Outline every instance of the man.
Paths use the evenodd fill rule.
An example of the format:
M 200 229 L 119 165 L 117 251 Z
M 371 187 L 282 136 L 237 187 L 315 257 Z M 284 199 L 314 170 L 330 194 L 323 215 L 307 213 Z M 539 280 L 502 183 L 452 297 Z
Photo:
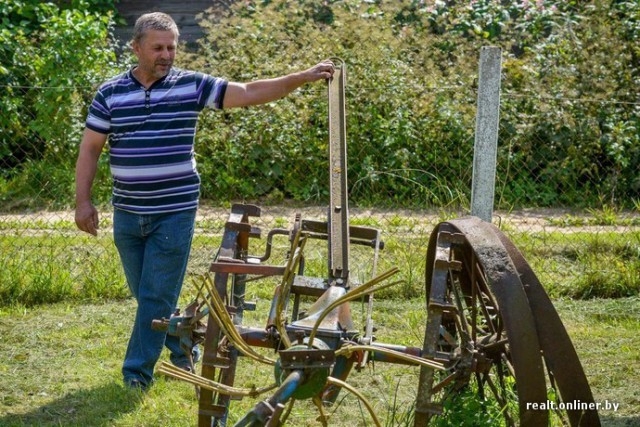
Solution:
M 168 318 L 176 306 L 186 269 L 194 228 L 196 209 L 198 204 L 200 181 L 196 168 L 193 148 L 198 113 L 205 107 L 219 109 L 263 104 L 283 97 L 304 84 L 330 78 L 335 70 L 331 61 L 322 62 L 306 70 L 276 78 L 244 83 L 231 82 L 201 73 L 172 68 L 176 52 L 179 34 L 177 26 L 171 17 L 161 12 L 141 15 L 134 27 L 132 49 L 138 60 L 137 66 L 101 85 L 90 107 L 76 165 L 76 204 L 75 221 L 80 230 L 97 236 L 98 213 L 91 200 L 91 191 L 99 157 L 108 138 L 111 173 L 113 178 L 114 240 L 119 253 L 129 287 L 138 304 L 135 320 L 122 369 L 125 385 L 146 390 L 153 382 L 153 370 L 164 345 L 170 350 L 172 363 L 185 369 L 191 368 L 190 359 L 180 347 L 178 338 L 151 329 L 152 319 Z

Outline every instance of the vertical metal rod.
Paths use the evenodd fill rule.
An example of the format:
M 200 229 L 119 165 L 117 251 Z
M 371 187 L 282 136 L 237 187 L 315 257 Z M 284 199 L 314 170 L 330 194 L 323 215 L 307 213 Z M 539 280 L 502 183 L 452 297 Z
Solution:
M 336 69 L 333 76 L 328 82 L 329 122 L 329 151 L 330 201 L 328 217 L 329 241 L 329 275 L 331 279 L 341 279 L 346 284 L 349 271 L 349 229 L 347 179 L 347 158 L 345 96 L 346 70 L 345 64 L 341 63 Z

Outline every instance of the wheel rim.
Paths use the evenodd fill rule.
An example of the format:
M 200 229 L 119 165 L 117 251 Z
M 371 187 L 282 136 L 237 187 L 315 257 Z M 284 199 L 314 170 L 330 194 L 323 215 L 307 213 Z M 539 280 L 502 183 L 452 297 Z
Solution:
M 428 312 L 424 351 L 425 356 L 449 361 L 451 368 L 443 379 L 428 368 L 422 368 L 418 400 L 416 404 L 416 426 L 425 424 L 432 416 L 450 406 L 452 401 L 471 391 L 483 400 L 494 400 L 507 425 L 537 426 L 548 424 L 548 412 L 532 409 L 531 403 L 546 403 L 546 385 L 535 323 L 522 283 L 505 247 L 490 227 L 476 217 L 442 223 L 434 230 L 427 254 L 427 268 Z

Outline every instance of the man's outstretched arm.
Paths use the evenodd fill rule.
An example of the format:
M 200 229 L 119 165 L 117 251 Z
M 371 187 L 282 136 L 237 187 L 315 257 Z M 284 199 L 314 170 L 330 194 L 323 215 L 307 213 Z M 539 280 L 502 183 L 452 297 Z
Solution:
M 258 80 L 248 83 L 229 82 L 228 86 L 225 93 L 223 104 L 223 108 L 242 107 L 267 103 L 284 97 L 299 87 L 307 83 L 330 78 L 333 74 L 335 66 L 331 61 L 324 61 L 306 70 L 271 79 Z

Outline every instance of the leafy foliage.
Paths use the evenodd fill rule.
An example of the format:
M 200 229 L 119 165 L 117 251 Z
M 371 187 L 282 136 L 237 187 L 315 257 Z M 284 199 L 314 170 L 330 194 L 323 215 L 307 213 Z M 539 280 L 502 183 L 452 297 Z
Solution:
M 5 17 L 0 23 L 0 85 L 3 89 L 0 93 L 0 129 L 0 162 L 3 178 L 17 177 L 2 198 L 14 199 L 40 193 L 44 186 L 56 186 L 58 190 L 52 189 L 49 198 L 56 198 L 61 193 L 69 197 L 73 177 L 70 173 L 73 157 L 67 154 L 74 152 L 80 136 L 82 122 L 96 84 L 104 78 L 104 69 L 115 64 L 115 55 L 108 42 L 112 13 L 91 12 L 86 1 L 74 1 L 75 8 L 61 8 L 53 3 L 30 1 L 17 1 L 0 4 L 0 13 Z M 55 180 L 47 179 L 63 166 L 67 170 Z M 44 176 L 37 177 L 41 170 Z
M 500 206 L 581 206 L 602 201 L 624 206 L 640 192 L 640 182 L 634 169 L 639 161 L 637 91 L 638 73 L 637 49 L 630 47 L 638 37 L 637 16 L 639 8 L 635 2 L 615 2 L 611 9 L 603 0 L 584 5 L 575 2 L 478 0 L 471 2 L 434 2 L 430 7 L 418 1 L 381 2 L 377 1 L 289 2 L 275 0 L 238 3 L 228 16 L 208 21 L 208 36 L 189 65 L 237 80 L 248 80 L 291 72 L 326 57 L 343 58 L 348 70 L 347 121 L 351 197 L 356 203 L 384 205 L 457 206 L 468 204 L 473 151 L 474 79 L 477 73 L 477 51 L 488 43 L 501 46 L 505 54 L 498 183 Z M 316 86 L 268 107 L 227 114 L 221 121 L 215 114 L 206 118 L 200 136 L 205 184 L 204 197 L 213 199 L 256 198 L 275 193 L 298 200 L 319 201 L 327 197 L 326 143 L 324 93 Z
M 504 53 L 497 183 L 499 209 L 542 206 L 584 207 L 606 205 L 630 208 L 640 197 L 640 144 L 638 92 L 640 81 L 640 4 L 634 1 L 476 0 L 471 2 L 402 0 L 391 2 L 372 0 L 308 1 L 256 0 L 233 3 L 225 14 L 206 15 L 202 22 L 207 34 L 197 50 L 181 56 L 180 65 L 239 81 L 273 77 L 305 68 L 329 56 L 347 65 L 347 121 L 350 200 L 359 205 L 462 208 L 469 204 L 475 115 L 477 59 L 481 46 L 499 45 Z M 95 85 L 125 66 L 117 61 L 108 37 L 114 20 L 112 0 L 76 0 L 51 3 L 22 0 L 0 5 L 4 18 L 0 24 L 0 110 L 1 203 L 10 207 L 21 206 L 21 200 L 30 199 L 30 203 L 68 205 L 72 200 L 72 158 Z M 276 203 L 288 198 L 305 203 L 326 202 L 328 192 L 326 102 L 324 86 L 315 83 L 271 105 L 238 111 L 204 113 L 199 127 L 197 152 L 205 199 L 220 201 L 260 199 Z M 96 196 L 102 203 L 108 201 L 108 173 L 102 164 Z

